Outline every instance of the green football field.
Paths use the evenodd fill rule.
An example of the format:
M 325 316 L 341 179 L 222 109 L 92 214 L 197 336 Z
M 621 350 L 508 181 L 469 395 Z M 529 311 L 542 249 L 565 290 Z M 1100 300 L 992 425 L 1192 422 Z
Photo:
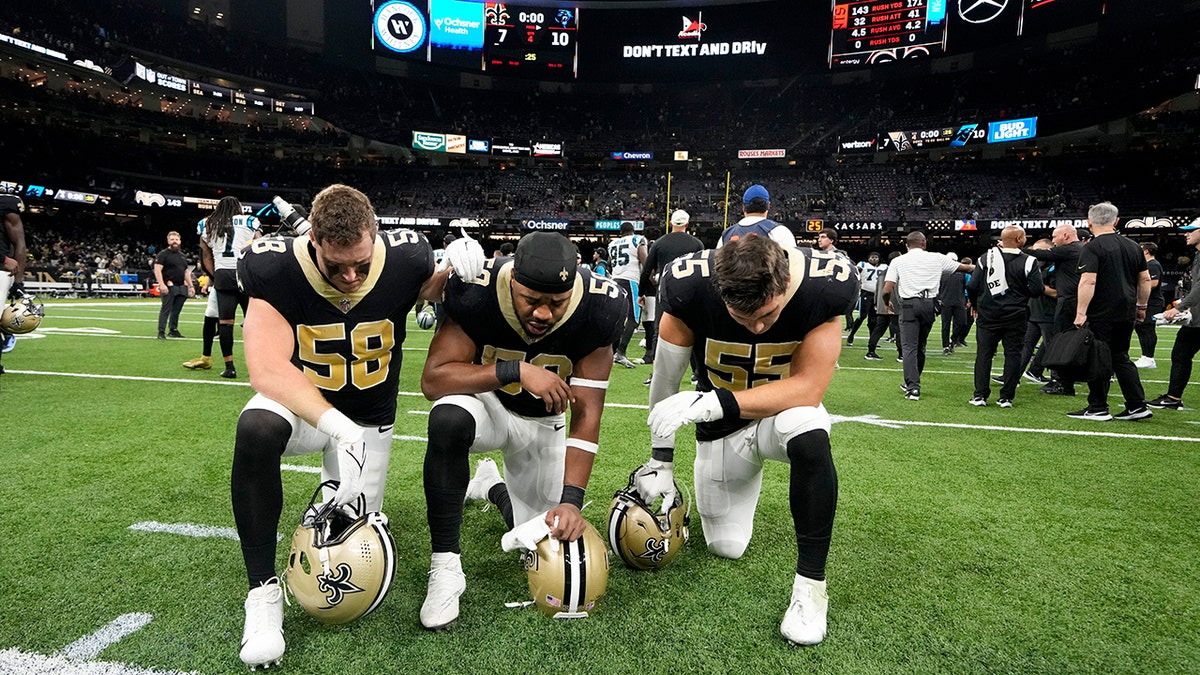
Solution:
M 420 477 L 430 403 L 419 394 L 418 377 L 430 336 L 410 318 L 385 510 L 399 549 L 398 571 L 390 594 L 376 612 L 343 628 L 320 625 L 297 606 L 286 607 L 284 673 L 688 672 L 955 673 L 1200 673 L 1200 515 L 1200 418 L 1195 409 L 1156 412 L 1150 421 L 1100 423 L 1066 418 L 1086 399 L 1045 396 L 1023 383 L 1012 409 L 970 407 L 974 349 L 929 357 L 919 403 L 903 400 L 894 346 L 881 346 L 882 363 L 863 360 L 865 338 L 845 350 L 825 402 L 836 421 L 831 435 L 841 491 L 828 570 L 829 633 L 819 647 L 792 648 L 777 635 L 789 597 L 795 558 L 785 465 L 768 463 L 752 543 L 740 561 L 721 560 L 707 553 L 698 517 L 693 514 L 692 541 L 672 565 L 657 573 L 632 572 L 615 559 L 602 605 L 589 620 L 555 621 L 530 608 L 510 609 L 504 603 L 529 599 L 520 559 L 499 549 L 504 527 L 497 511 L 468 505 L 462 536 L 468 586 L 455 629 L 436 634 L 422 630 L 416 617 L 426 589 L 429 547 Z M 246 583 L 230 507 L 229 478 L 236 417 L 251 393 L 238 341 L 238 381 L 180 367 L 199 352 L 203 302 L 188 302 L 181 327 L 186 340 L 154 340 L 158 301 L 58 301 L 48 301 L 45 325 L 4 356 L 0 390 L 8 439 L 2 447 L 0 604 L 0 673 L 245 672 L 238 656 Z M 602 531 L 612 494 L 648 455 L 646 367 L 630 370 L 614 369 L 585 516 Z M 317 481 L 318 457 L 285 458 L 285 502 L 278 561 Z M 1156 369 L 1141 371 L 1149 398 L 1165 392 L 1174 329 L 1162 328 Z M 676 478 L 691 484 L 691 432 L 681 432 Z M 1200 387 L 1193 383 L 1184 401 L 1200 403 Z M 1115 385 L 1112 409 L 1122 408 Z

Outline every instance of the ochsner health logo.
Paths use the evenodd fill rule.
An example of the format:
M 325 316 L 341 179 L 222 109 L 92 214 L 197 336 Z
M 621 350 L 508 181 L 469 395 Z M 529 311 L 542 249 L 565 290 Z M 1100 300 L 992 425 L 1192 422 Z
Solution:
M 678 34 L 679 39 L 685 39 L 694 38 L 699 40 L 702 32 L 706 30 L 707 26 L 702 22 L 702 12 L 699 12 L 695 21 L 686 16 L 682 16 L 682 29 Z
M 375 34 L 382 44 L 389 49 L 402 53 L 410 52 L 418 48 L 424 43 L 427 32 L 427 26 L 423 15 L 416 7 L 407 2 L 397 0 L 380 5 L 375 17 Z

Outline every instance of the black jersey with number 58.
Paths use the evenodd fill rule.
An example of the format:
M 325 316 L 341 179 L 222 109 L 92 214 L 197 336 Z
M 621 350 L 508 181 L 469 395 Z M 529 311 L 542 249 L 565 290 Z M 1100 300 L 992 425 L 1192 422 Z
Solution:
M 561 320 L 539 339 L 529 336 L 523 329 L 514 308 L 511 286 L 513 265 L 510 258 L 488 260 L 483 273 L 470 284 L 451 277 L 445 294 L 444 309 L 476 345 L 474 363 L 491 364 L 499 360 L 522 360 L 553 371 L 568 382 L 577 362 L 599 348 L 613 343 L 623 328 L 628 300 L 623 298 L 621 289 L 609 279 L 592 275 L 589 270 L 580 267 L 566 312 Z M 508 410 L 525 417 L 546 417 L 545 403 L 528 392 L 517 382 L 497 390 L 498 398 Z
M 329 403 L 356 422 L 365 425 L 393 425 L 407 316 L 411 311 L 423 285 L 433 274 L 433 251 L 423 235 L 409 230 L 381 231 L 376 238 L 373 258 L 363 285 L 353 293 L 343 293 L 330 284 L 318 268 L 309 237 L 257 239 L 247 246 L 238 265 L 238 278 L 244 292 L 252 298 L 261 298 L 277 310 L 294 327 L 293 363 L 315 384 Z
M 659 307 L 684 323 L 694 335 L 693 354 L 704 366 L 698 377 L 700 390 L 705 391 L 718 387 L 736 392 L 788 376 L 794 351 L 810 331 L 834 317 L 840 317 L 857 298 L 859 290 L 858 271 L 843 255 L 805 249 L 788 249 L 790 278 L 784 300 L 785 306 L 776 322 L 764 333 L 754 334 L 731 317 L 713 284 L 712 273 L 715 250 L 706 250 L 676 259 L 664 272 L 660 285 Z M 697 440 L 712 440 L 723 437 L 749 424 L 748 420 L 721 420 L 697 425 Z

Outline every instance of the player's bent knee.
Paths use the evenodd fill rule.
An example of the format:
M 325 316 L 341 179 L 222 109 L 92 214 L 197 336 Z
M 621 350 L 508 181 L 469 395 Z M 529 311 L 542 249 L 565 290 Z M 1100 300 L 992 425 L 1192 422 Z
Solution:
M 278 457 L 283 454 L 292 432 L 292 427 L 289 421 L 273 411 L 257 408 L 246 408 L 239 416 L 236 430 L 235 453 L 241 456 L 255 456 L 262 455 Z
M 787 443 L 787 453 L 793 467 L 801 467 L 827 463 L 831 460 L 831 449 L 828 431 L 817 429 L 792 437 Z
M 777 434 L 782 438 L 785 443 L 795 437 L 813 430 L 823 430 L 828 437 L 831 427 L 831 421 L 827 411 L 823 405 L 813 406 L 803 406 L 786 409 L 775 416 L 774 425 Z
M 729 559 L 739 559 L 744 553 L 748 545 L 748 541 L 734 540 L 707 541 L 708 550 L 716 556 Z
M 428 452 L 432 454 L 437 453 L 467 453 L 474 440 L 476 425 L 475 419 L 471 413 L 462 407 L 452 404 L 439 404 L 434 406 L 430 413 L 428 425 Z

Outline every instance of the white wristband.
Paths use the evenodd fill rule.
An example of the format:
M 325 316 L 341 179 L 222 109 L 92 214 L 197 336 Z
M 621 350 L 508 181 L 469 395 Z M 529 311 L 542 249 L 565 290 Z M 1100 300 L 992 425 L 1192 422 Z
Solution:
M 575 438 L 568 438 L 566 442 L 566 446 L 571 447 L 575 447 L 588 453 L 595 454 L 598 452 L 598 443 L 590 442 Z
M 317 430 L 339 440 L 353 439 L 356 435 L 361 434 L 361 427 L 335 408 L 331 409 L 322 414 L 318 421 Z

